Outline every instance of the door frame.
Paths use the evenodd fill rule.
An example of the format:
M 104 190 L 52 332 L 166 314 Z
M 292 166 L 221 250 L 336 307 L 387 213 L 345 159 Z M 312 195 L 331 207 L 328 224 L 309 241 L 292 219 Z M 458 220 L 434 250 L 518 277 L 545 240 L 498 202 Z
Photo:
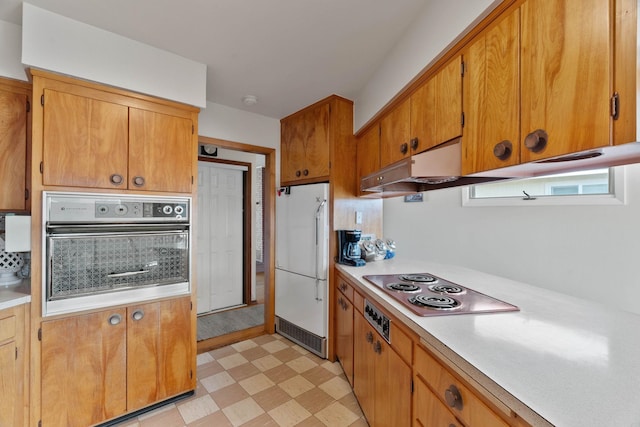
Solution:
M 242 297 L 243 304 L 250 305 L 252 301 L 251 296 L 251 268 L 249 268 L 251 264 L 251 252 L 245 249 L 250 248 L 253 236 L 252 230 L 251 211 L 252 206 L 251 201 L 251 196 L 253 189 L 251 184 L 252 180 L 252 164 L 244 162 L 221 159 L 203 156 L 198 156 L 198 161 L 220 164 L 226 164 L 245 167 L 248 169 L 243 171 L 243 254 L 242 258 L 243 266 L 243 299 Z
M 212 145 L 222 148 L 244 152 L 265 155 L 265 168 L 263 186 L 264 197 L 263 234 L 263 260 L 265 268 L 264 277 L 264 325 L 248 330 L 225 335 L 214 339 L 216 341 L 198 343 L 198 354 L 212 349 L 266 333 L 275 334 L 275 294 L 274 290 L 275 276 L 275 217 L 276 177 L 276 149 L 203 136 L 198 136 L 198 143 Z

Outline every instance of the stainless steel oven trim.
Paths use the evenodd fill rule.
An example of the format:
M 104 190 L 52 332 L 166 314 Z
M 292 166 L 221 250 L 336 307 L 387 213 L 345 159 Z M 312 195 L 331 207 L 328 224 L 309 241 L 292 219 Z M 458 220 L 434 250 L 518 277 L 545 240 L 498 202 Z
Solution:
M 40 225 L 41 249 L 41 259 L 43 270 L 41 276 L 41 304 L 43 317 L 80 312 L 83 311 L 154 300 L 162 298 L 189 295 L 192 291 L 191 285 L 194 272 L 192 268 L 193 246 L 193 233 L 191 225 L 193 220 L 193 208 L 192 197 L 186 196 L 173 196 L 137 194 L 123 194 L 79 192 L 42 191 L 42 221 Z M 55 195 L 113 199 L 137 200 L 141 199 L 153 201 L 163 200 L 177 202 L 185 202 L 189 205 L 187 221 L 180 221 L 173 224 L 152 224 L 148 222 L 137 224 L 133 223 L 110 225 L 101 224 L 97 227 L 102 229 L 111 227 L 115 229 L 120 228 L 124 225 L 135 227 L 136 232 L 151 228 L 165 231 L 169 226 L 178 232 L 179 227 L 188 231 L 189 249 L 188 260 L 189 266 L 188 281 L 184 282 L 152 287 L 144 287 L 116 292 L 78 297 L 53 301 L 47 301 L 47 292 L 48 274 L 46 266 L 47 256 L 47 197 Z M 69 225 L 49 226 L 50 229 L 57 228 L 58 233 Z

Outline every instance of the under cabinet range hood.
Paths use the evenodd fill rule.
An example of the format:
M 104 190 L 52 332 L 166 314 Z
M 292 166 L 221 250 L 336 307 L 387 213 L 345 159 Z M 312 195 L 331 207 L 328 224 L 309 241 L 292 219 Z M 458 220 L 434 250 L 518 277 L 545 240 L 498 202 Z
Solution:
M 495 177 L 479 176 L 475 177 L 461 176 L 462 142 L 460 137 L 449 142 L 399 161 L 361 179 L 361 190 L 364 197 L 392 197 L 424 191 L 457 186 L 469 185 L 502 179 L 505 177 Z

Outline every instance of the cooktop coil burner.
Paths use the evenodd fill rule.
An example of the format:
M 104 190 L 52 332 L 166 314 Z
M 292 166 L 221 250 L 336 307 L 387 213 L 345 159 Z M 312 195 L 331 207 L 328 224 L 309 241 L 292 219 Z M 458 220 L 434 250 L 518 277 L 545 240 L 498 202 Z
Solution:
M 434 277 L 430 275 L 422 274 L 404 274 L 399 276 L 400 279 L 406 281 L 412 282 L 427 283 L 432 283 L 437 281 L 438 280 Z
M 449 284 L 435 284 L 427 287 L 428 289 L 434 292 L 442 293 L 447 294 L 462 294 L 465 290 L 461 286 Z
M 423 272 L 412 274 L 398 274 L 364 275 L 364 279 L 376 286 L 388 296 L 419 316 L 429 316 L 456 315 L 474 313 L 485 313 L 519 311 L 518 307 L 458 284 L 432 274 Z
M 438 310 L 449 310 L 454 309 L 460 306 L 460 302 L 453 298 L 445 296 L 437 296 L 421 295 L 423 294 L 410 297 L 408 301 L 415 305 L 426 307 Z
M 415 292 L 420 291 L 421 287 L 415 284 L 408 283 L 394 282 L 395 283 L 390 283 L 385 285 L 387 289 L 394 291 L 405 292 Z

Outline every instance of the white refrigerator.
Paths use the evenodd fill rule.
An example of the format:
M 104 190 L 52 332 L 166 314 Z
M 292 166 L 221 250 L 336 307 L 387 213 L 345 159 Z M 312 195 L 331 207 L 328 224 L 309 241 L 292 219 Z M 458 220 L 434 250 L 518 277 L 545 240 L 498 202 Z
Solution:
M 281 192 L 276 199 L 276 246 L 275 301 L 276 331 L 322 357 L 326 357 L 326 345 L 328 326 L 328 244 L 329 237 L 328 204 L 329 184 L 311 184 L 289 187 L 289 192 Z

